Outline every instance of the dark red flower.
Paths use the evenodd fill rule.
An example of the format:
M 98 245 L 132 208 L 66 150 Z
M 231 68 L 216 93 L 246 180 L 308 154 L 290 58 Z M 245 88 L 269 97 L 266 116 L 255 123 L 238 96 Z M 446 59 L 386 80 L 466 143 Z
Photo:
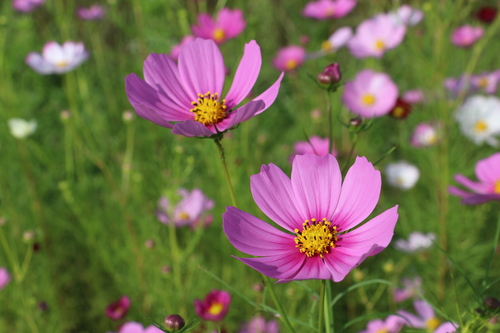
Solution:
M 485 6 L 480 8 L 478 12 L 476 14 L 476 18 L 481 21 L 486 23 L 490 23 L 495 20 L 497 13 L 497 8 L 489 6 Z
M 119 300 L 108 305 L 108 306 L 105 311 L 106 316 L 113 320 L 118 320 L 124 317 L 127 313 L 130 307 L 130 299 L 126 296 L 122 296 Z
M 410 114 L 411 110 L 411 104 L 407 103 L 407 102 L 400 98 L 398 98 L 394 106 L 390 112 L 389 115 L 390 115 L 395 118 L 402 119 L 404 119 Z

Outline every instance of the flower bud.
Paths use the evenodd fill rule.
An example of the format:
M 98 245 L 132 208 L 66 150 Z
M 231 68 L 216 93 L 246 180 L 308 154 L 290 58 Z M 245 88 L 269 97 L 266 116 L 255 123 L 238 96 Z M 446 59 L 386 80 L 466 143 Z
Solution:
M 151 239 L 147 239 L 149 240 L 146 240 L 144 245 L 146 246 L 144 247 L 151 249 L 155 247 L 155 241 Z
M 61 111 L 60 115 L 60 119 L 64 122 L 71 118 L 71 112 L 67 110 L 62 110 L 64 111 Z
M 484 303 L 488 308 L 492 309 L 496 309 L 500 307 L 500 301 L 494 297 L 487 297 L 484 299 Z
M 340 70 L 339 64 L 338 63 L 334 63 L 329 65 L 319 74 L 318 74 L 317 78 L 319 82 L 326 85 L 333 84 L 340 82 L 340 81 L 342 77 Z
M 134 118 L 135 116 L 133 112 L 127 110 L 122 113 L 122 119 L 126 124 L 131 122 Z
M 172 315 L 169 315 L 165 318 L 164 323 L 167 329 L 179 330 L 185 326 L 185 321 L 180 315 L 174 314 L 170 314 Z
M 350 120 L 350 126 L 354 127 L 358 127 L 361 126 L 363 121 L 362 120 L 360 117 L 355 117 Z

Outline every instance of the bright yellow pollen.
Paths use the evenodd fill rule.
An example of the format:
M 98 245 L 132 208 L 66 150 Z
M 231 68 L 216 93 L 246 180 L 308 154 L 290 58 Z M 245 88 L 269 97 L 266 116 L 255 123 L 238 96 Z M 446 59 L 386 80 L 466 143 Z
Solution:
M 295 59 L 290 59 L 286 61 L 285 65 L 285 69 L 287 70 L 291 70 L 297 67 L 298 63 Z
M 405 109 L 399 106 L 397 106 L 393 111 L 392 115 L 395 117 L 399 118 L 403 116 L 405 113 Z
M 180 218 L 178 219 L 184 220 L 188 220 L 190 216 L 185 212 L 181 212 L 182 213 L 179 213 L 178 217 Z
M 480 120 L 476 122 L 474 126 L 474 130 L 478 133 L 484 132 L 486 131 L 488 127 L 485 121 L 481 120 Z
M 58 68 L 63 68 L 67 67 L 68 63 L 67 61 L 60 61 L 58 62 L 54 65 Z
M 494 185 L 494 193 L 499 194 L 500 194 L 500 180 L 497 180 Z
M 226 118 L 226 106 L 225 104 L 226 100 L 219 101 L 219 97 L 218 93 L 212 94 L 208 91 L 205 95 L 198 94 L 199 99 L 195 102 L 190 103 L 195 107 L 189 111 L 195 113 L 195 120 L 207 126 L 219 123 L 221 121 Z
M 329 51 L 334 49 L 334 47 L 330 41 L 327 40 L 323 42 L 322 41 L 321 48 L 324 51 Z
M 426 322 L 426 326 L 428 330 L 433 331 L 439 326 L 440 322 L 438 319 L 433 317 L 433 318 L 428 319 Z
M 297 248 L 300 248 L 300 253 L 305 253 L 307 257 L 312 257 L 318 255 L 322 258 L 324 253 L 329 253 L 330 249 L 335 248 L 335 242 L 338 241 L 336 226 L 330 227 L 331 223 L 324 218 L 319 223 L 316 219 L 306 220 L 303 224 L 303 230 L 295 229 L 294 232 L 298 235 L 294 239 Z
M 480 78 L 478 82 L 478 86 L 483 88 L 487 86 L 488 84 L 488 79 L 485 77 L 481 77 L 483 78 Z
M 211 304 L 208 310 L 208 314 L 209 313 L 212 315 L 218 315 L 220 314 L 224 307 L 222 303 L 216 302 Z
M 384 51 L 385 49 L 385 45 L 384 41 L 380 40 L 376 40 L 375 45 L 375 49 L 378 51 Z
M 376 97 L 371 94 L 367 94 L 363 95 L 361 100 L 364 105 L 369 106 L 373 105 L 374 104 L 376 99 L 374 98 Z
M 213 33 L 213 37 L 216 42 L 222 42 L 225 38 L 225 34 L 224 30 L 220 28 L 216 28 Z
M 389 333 L 390 331 L 386 328 L 382 328 L 384 329 L 381 329 L 375 332 L 378 333 Z

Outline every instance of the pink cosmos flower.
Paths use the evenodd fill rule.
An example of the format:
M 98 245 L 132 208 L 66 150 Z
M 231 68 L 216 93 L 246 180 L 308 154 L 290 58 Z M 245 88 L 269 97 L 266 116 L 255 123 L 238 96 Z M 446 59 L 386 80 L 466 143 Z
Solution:
M 0 290 L 2 289 L 10 282 L 11 278 L 11 277 L 6 268 L 2 267 L 0 267 Z
M 481 90 L 488 94 L 492 94 L 496 93 L 499 81 L 500 81 L 500 71 L 496 71 L 492 72 L 485 72 L 481 74 L 471 76 L 471 83 L 474 88 L 478 90 Z
M 255 316 L 250 322 L 246 323 L 240 328 L 239 333 L 279 333 L 279 326 L 277 321 L 271 320 L 266 323 L 266 320 L 261 316 Z
M 343 183 L 338 161 L 331 155 L 319 156 L 311 154 L 297 155 L 293 162 L 291 179 L 274 164 L 263 165 L 259 174 L 251 176 L 250 182 L 253 198 L 261 210 L 272 220 L 287 231 L 284 232 L 253 216 L 234 207 L 228 207 L 223 216 L 223 228 L 230 242 L 239 250 L 257 258 L 236 258 L 265 275 L 277 279 L 279 283 L 295 280 L 320 279 L 330 279 L 336 282 L 341 281 L 349 272 L 367 258 L 380 252 L 390 243 L 398 216 L 396 206 L 386 211 L 354 230 L 349 231 L 369 216 L 377 204 L 380 195 L 381 183 L 381 175 L 365 157 L 358 157 L 346 175 Z
M 319 20 L 334 19 L 343 17 L 349 13 L 356 5 L 358 1 L 352 0 L 319 0 L 307 3 L 303 11 L 303 16 L 313 18 Z
M 429 123 L 423 122 L 416 126 L 414 130 L 410 139 L 410 144 L 416 148 L 429 147 L 435 145 L 440 140 L 441 134 L 441 127 L 440 123 L 432 122 Z
M 331 150 L 329 148 L 329 138 L 322 138 L 318 136 L 311 136 L 308 141 L 299 141 L 294 144 L 294 152 L 289 160 L 292 162 L 296 155 L 313 154 L 320 156 L 323 156 L 327 154 L 331 154 L 336 157 L 337 156 L 337 152 L 333 146 Z
M 455 333 L 459 326 L 451 322 L 445 322 L 438 327 L 436 329 L 433 333 Z
M 424 99 L 424 95 L 421 89 L 415 89 L 413 90 L 409 90 L 403 93 L 402 98 L 404 101 L 410 104 L 416 104 L 421 103 Z
M 475 173 L 479 182 L 473 181 L 461 174 L 455 175 L 454 180 L 472 192 L 468 192 L 453 186 L 449 186 L 448 190 L 450 194 L 458 196 L 462 198 L 461 202 L 464 204 L 471 205 L 484 203 L 490 201 L 500 201 L 500 153 L 494 153 L 494 154 L 484 159 L 478 161 L 475 167 Z
M 396 312 L 402 317 L 400 317 L 403 321 L 404 325 L 414 328 L 425 329 L 429 331 L 433 331 L 440 325 L 440 321 L 436 317 L 432 306 L 423 300 L 416 300 L 413 304 L 418 316 L 415 315 L 403 310 Z
M 403 24 L 407 26 L 414 26 L 418 24 L 422 20 L 424 16 L 423 12 L 408 5 L 403 5 L 396 10 L 396 11 L 389 13 L 395 22 L 399 24 Z
M 104 9 L 102 6 L 95 4 L 97 5 L 93 5 L 89 8 L 79 7 L 76 12 L 78 17 L 83 20 L 93 21 L 95 20 L 99 20 L 103 18 L 105 13 Z
M 353 56 L 360 59 L 368 57 L 372 57 L 381 58 L 387 50 L 395 48 L 403 41 L 406 31 L 406 26 L 396 23 L 390 15 L 386 14 L 380 14 L 362 22 L 356 29 L 356 34 L 348 41 L 348 47 Z
M 119 333 L 163 333 L 163 331 L 152 325 L 148 326 L 149 327 L 144 328 L 142 324 L 135 322 L 127 322 L 120 328 Z
M 387 74 L 375 72 L 369 69 L 365 69 L 358 73 L 353 81 L 346 83 L 342 98 L 343 102 L 350 111 L 362 117 L 371 118 L 382 116 L 388 114 L 392 109 L 395 104 L 398 97 L 398 88 Z
M 302 65 L 305 60 L 306 52 L 304 48 L 300 46 L 292 45 L 287 47 L 281 48 L 278 52 L 277 56 L 273 60 L 273 64 L 276 69 L 280 71 L 291 71 L 296 69 Z
M 77 42 L 77 43 L 70 41 L 65 42 L 61 47 L 56 41 L 52 41 L 45 44 L 41 54 L 32 51 L 26 58 L 26 63 L 33 69 L 40 74 L 44 75 L 51 74 L 61 74 L 73 70 L 87 59 L 89 55 L 82 42 Z
M 455 46 L 460 47 L 468 47 L 472 46 L 475 42 L 483 36 L 484 32 L 483 27 L 474 27 L 470 25 L 465 25 L 460 27 L 459 27 L 454 30 L 451 37 L 451 41 Z
M 184 36 L 179 44 L 173 46 L 170 52 L 169 56 L 175 61 L 177 61 L 180 53 L 180 50 L 190 42 L 194 40 L 196 38 L 195 37 L 191 35 L 186 35 L 188 36 Z
M 328 40 L 322 43 L 322 50 L 325 52 L 335 52 L 344 47 L 351 38 L 353 34 L 352 28 L 348 27 L 341 27 L 334 32 L 328 39 Z
M 412 279 L 408 279 L 406 278 L 402 280 L 403 288 L 401 289 L 394 289 L 393 296 L 395 302 L 398 303 L 402 302 L 407 299 L 415 297 L 422 293 L 421 287 L 422 283 L 422 279 L 418 276 Z
M 211 321 L 219 321 L 223 319 L 226 315 L 229 309 L 231 298 L 230 294 L 226 291 L 222 290 L 214 290 L 207 294 L 203 301 L 196 299 L 194 302 L 195 311 L 198 316 L 204 320 Z
M 200 189 L 194 189 L 190 192 L 185 189 L 179 189 L 178 193 L 183 198 L 174 208 L 166 197 L 160 198 L 157 208 L 156 215 L 159 221 L 167 225 L 173 222 L 176 227 L 189 226 L 194 227 L 198 225 L 205 225 L 208 220 L 207 218 L 203 216 L 206 211 L 213 209 L 214 205 L 214 201 L 205 196 Z
M 111 319 L 114 320 L 118 320 L 126 316 L 127 313 L 130 307 L 130 300 L 127 296 L 123 296 L 118 300 L 108 305 L 108 306 L 105 311 L 106 316 Z
M 38 7 L 44 4 L 45 0 L 13 0 L 12 3 L 13 8 L 18 11 L 23 12 L 30 12 L 34 10 Z
M 239 9 L 232 10 L 227 8 L 222 8 L 217 15 L 217 19 L 214 21 L 211 16 L 205 13 L 199 14 L 198 19 L 198 25 L 193 25 L 191 28 L 194 36 L 202 38 L 214 40 L 218 45 L 222 44 L 228 40 L 236 37 L 242 33 L 246 25 L 242 11 Z
M 394 315 L 389 315 L 384 322 L 382 319 L 376 319 L 368 322 L 366 330 L 361 331 L 358 333 L 399 333 L 403 326 L 403 319 L 398 316 Z
M 161 126 L 173 129 L 172 133 L 190 137 L 197 136 L 205 136 L 209 137 L 228 130 L 242 122 L 266 110 L 274 101 L 278 93 L 283 72 L 274 84 L 263 93 L 241 107 L 237 107 L 250 92 L 258 76 L 261 65 L 261 57 L 260 48 L 254 40 L 246 45 L 242 59 L 236 71 L 234 79 L 225 99 L 221 99 L 225 76 L 225 70 L 223 58 L 218 48 L 212 40 L 205 40 L 197 38 L 182 48 L 179 57 L 178 65 L 167 55 L 154 53 L 148 56 L 144 64 L 144 73 L 145 81 L 140 79 L 136 74 L 131 74 L 126 77 L 126 91 L 128 98 L 138 115 Z

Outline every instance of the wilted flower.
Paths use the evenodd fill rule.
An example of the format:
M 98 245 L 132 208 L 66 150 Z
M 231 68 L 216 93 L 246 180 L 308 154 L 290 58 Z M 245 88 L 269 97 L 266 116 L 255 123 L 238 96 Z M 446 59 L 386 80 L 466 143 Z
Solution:
M 427 147 L 435 145 L 439 141 L 441 136 L 440 133 L 440 129 L 441 127 L 439 123 L 433 122 L 429 123 L 423 122 L 416 126 L 414 130 L 410 139 L 410 144 L 417 148 Z
M 347 42 L 352 38 L 353 32 L 350 27 L 341 27 L 334 32 L 326 41 L 322 43 L 322 51 L 328 53 L 337 51 L 347 44 Z
M 424 95 L 421 89 L 415 89 L 413 90 L 409 90 L 404 92 L 401 98 L 406 102 L 412 104 L 416 104 L 421 103 L 424 99 Z
M 0 267 L 0 290 L 2 289 L 10 282 L 11 278 L 11 277 L 6 268 L 2 267 Z
M 211 321 L 219 321 L 223 319 L 226 315 L 229 309 L 231 298 L 230 294 L 226 291 L 222 290 L 214 290 L 207 294 L 203 301 L 196 299 L 194 302 L 195 311 L 198 316 L 204 320 Z
M 423 18 L 423 12 L 408 5 L 403 5 L 395 11 L 389 13 L 389 14 L 397 24 L 402 24 L 408 26 L 414 26 L 418 24 Z
M 19 139 L 23 139 L 31 135 L 35 132 L 37 127 L 37 123 L 36 120 L 27 121 L 23 119 L 19 118 L 12 118 L 8 120 L 9 129 L 10 127 L 10 132 L 15 138 Z
M 266 323 L 266 320 L 261 316 L 254 316 L 250 322 L 243 324 L 238 333 L 279 333 L 279 326 L 277 321 L 271 320 Z
M 147 326 L 149 327 L 144 328 L 142 324 L 135 322 L 127 322 L 120 327 L 119 333 L 162 333 L 164 332 L 153 325 Z
M 292 162 L 296 155 L 313 154 L 320 156 L 323 156 L 327 154 L 332 154 L 333 156 L 337 156 L 337 152 L 333 146 L 330 150 L 329 147 L 329 138 L 322 138 L 318 136 L 312 136 L 306 141 L 299 141 L 294 144 L 294 152 L 291 157 Z
M 202 215 L 214 207 L 214 201 L 206 197 L 200 189 L 193 189 L 191 192 L 185 189 L 179 189 L 178 192 L 182 199 L 174 208 L 167 198 L 163 197 L 159 200 L 156 212 L 156 215 L 159 221 L 167 225 L 173 222 L 176 227 L 188 226 L 195 227 L 199 225 L 207 225 L 207 218 Z
M 440 325 L 440 321 L 436 317 L 432 306 L 423 300 L 416 300 L 413 304 L 418 316 L 415 315 L 403 310 L 397 312 L 401 317 L 402 321 L 406 326 L 414 328 L 425 329 L 430 332 L 435 330 Z
M 179 57 L 179 66 L 167 55 L 154 53 L 148 56 L 144 64 L 144 73 L 145 81 L 141 80 L 136 74 L 131 74 L 126 77 L 126 91 L 128 98 L 138 115 L 161 126 L 173 129 L 172 133 L 187 136 L 211 136 L 228 130 L 240 123 L 266 110 L 274 101 L 278 93 L 283 73 L 271 87 L 248 103 L 237 109 L 237 105 L 248 95 L 257 79 L 262 61 L 259 47 L 255 41 L 246 44 L 244 53 L 235 75 L 234 79 L 225 99 L 220 99 L 223 88 L 225 76 L 225 70 L 223 58 L 218 48 L 212 40 L 205 40 L 197 38 L 182 48 Z
M 169 56 L 175 61 L 177 61 L 180 53 L 180 50 L 190 42 L 194 40 L 196 38 L 195 37 L 191 35 L 186 35 L 188 36 L 184 36 L 179 44 L 174 45 L 171 50 Z
M 388 114 L 394 105 L 398 96 L 398 88 L 387 74 L 375 72 L 369 69 L 365 69 L 358 73 L 353 81 L 348 82 L 345 87 L 342 97 L 342 101 L 350 111 L 364 118 L 372 118 L 382 116 Z
M 354 228 L 370 215 L 377 203 L 380 195 L 381 183 L 380 174 L 365 157 L 358 157 L 347 173 L 343 183 L 338 161 L 331 155 L 319 156 L 310 154 L 296 156 L 293 162 L 291 180 L 274 164 L 263 165 L 259 174 L 251 176 L 250 182 L 253 198 L 261 210 L 272 220 L 290 233 L 284 232 L 249 214 L 234 207 L 228 207 L 223 216 L 223 228 L 230 242 L 239 250 L 258 258 L 236 258 L 265 275 L 283 282 L 312 279 L 329 279 L 339 282 L 355 267 L 362 263 L 368 257 L 383 251 L 390 242 L 398 216 L 396 206 L 375 217 L 358 228 Z
M 354 0 L 318 0 L 307 3 L 303 11 L 303 16 L 321 20 L 336 18 L 340 18 L 346 15 L 356 6 L 357 2 Z
M 462 106 L 457 111 L 455 117 L 463 134 L 470 139 L 477 145 L 479 145 L 485 142 L 494 147 L 498 146 L 498 141 L 494 136 L 500 134 L 500 101 L 497 97 L 491 96 L 486 97 L 486 96 L 475 95 L 468 98 Z
M 26 58 L 26 63 L 34 70 L 40 74 L 44 75 L 49 74 L 61 74 L 72 70 L 81 64 L 88 58 L 88 54 L 82 42 L 77 42 L 77 43 L 70 41 L 65 42 L 61 47 L 56 41 L 46 42 L 41 54 L 32 51 Z
M 419 296 L 422 292 L 421 288 L 422 284 L 422 278 L 417 276 L 416 278 L 410 279 L 405 278 L 402 280 L 403 288 L 401 289 L 394 289 L 393 296 L 395 302 L 398 303 L 402 302 L 407 299 Z
M 277 56 L 273 60 L 273 64 L 276 69 L 280 71 L 291 71 L 296 69 L 302 65 L 305 59 L 306 53 L 305 49 L 300 46 L 292 45 L 287 47 L 281 48 L 278 52 Z
M 500 71 L 496 71 L 492 72 L 487 72 L 480 74 L 471 76 L 471 82 L 472 86 L 478 90 L 482 90 L 483 92 L 488 94 L 492 94 L 496 93 L 499 80 L 500 80 Z
M 357 58 L 361 58 L 372 57 L 381 58 L 387 50 L 395 48 L 403 41 L 406 31 L 405 26 L 394 22 L 390 15 L 386 14 L 380 14 L 364 21 L 357 27 L 355 35 L 348 41 L 348 47 L 351 53 Z
M 361 331 L 358 333 L 399 333 L 403 326 L 403 319 L 398 316 L 394 315 L 389 315 L 384 322 L 382 319 L 376 319 L 368 322 L 366 330 Z
M 80 7 L 77 10 L 77 16 L 81 19 L 90 21 L 99 20 L 103 18 L 105 13 L 104 9 L 102 6 L 95 4 L 88 8 Z
M 127 313 L 130 307 L 130 301 L 129 297 L 125 296 L 123 296 L 118 300 L 108 305 L 105 311 L 106 316 L 111 319 L 114 320 L 118 320 L 126 316 Z
M 426 234 L 417 231 L 409 234 L 408 241 L 402 239 L 398 239 L 395 243 L 395 248 L 401 251 L 411 253 L 426 249 L 432 246 L 433 242 L 435 239 L 435 234 L 431 233 Z
M 228 40 L 236 37 L 241 34 L 245 27 L 246 23 L 243 17 L 243 12 L 239 9 L 232 10 L 228 8 L 222 8 L 217 15 L 217 19 L 213 20 L 211 16 L 205 13 L 198 14 L 198 25 L 193 25 L 191 28 L 194 36 L 206 39 L 210 39 L 214 41 L 219 45 L 222 44 Z
M 411 189 L 415 185 L 419 178 L 420 174 L 419 170 L 416 166 L 409 163 L 405 161 L 398 161 L 400 162 L 391 163 L 387 165 L 385 169 L 385 173 L 387 177 L 387 181 L 389 185 L 405 190 Z
M 474 27 L 470 25 L 465 25 L 460 27 L 459 27 L 454 30 L 451 37 L 451 41 L 455 46 L 460 47 L 468 47 L 472 45 L 479 39 L 483 36 L 484 32 L 483 27 Z
M 45 0 L 13 0 L 12 3 L 13 8 L 18 11 L 25 12 L 30 12 L 34 10 L 38 7 L 44 4 Z
M 475 168 L 475 174 L 479 182 L 473 181 L 461 174 L 455 175 L 454 180 L 472 192 L 468 192 L 450 185 L 448 189 L 450 194 L 458 196 L 462 198 L 462 203 L 470 205 L 483 203 L 494 200 L 500 200 L 500 153 L 494 153 L 494 154 L 484 159 L 478 161 Z

